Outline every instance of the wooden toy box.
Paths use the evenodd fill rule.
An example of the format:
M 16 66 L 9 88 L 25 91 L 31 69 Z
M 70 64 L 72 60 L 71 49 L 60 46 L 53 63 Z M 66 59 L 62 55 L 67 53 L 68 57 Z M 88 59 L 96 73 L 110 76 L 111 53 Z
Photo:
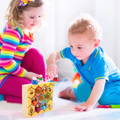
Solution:
M 50 82 L 43 82 L 41 83 L 33 85 L 35 84 L 26 84 L 22 86 L 22 104 L 23 112 L 25 116 L 30 117 L 37 115 L 50 110 L 53 108 L 53 88 L 54 84 Z

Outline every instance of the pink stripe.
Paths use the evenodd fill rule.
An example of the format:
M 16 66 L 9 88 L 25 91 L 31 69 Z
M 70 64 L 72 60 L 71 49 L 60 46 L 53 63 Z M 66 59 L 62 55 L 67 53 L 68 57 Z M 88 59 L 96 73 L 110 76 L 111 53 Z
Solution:
M 9 50 L 9 52 L 10 52 L 15 50 L 16 49 L 12 47 L 12 48 L 8 46 L 4 46 L 4 50 Z
M 18 68 L 12 73 L 17 74 L 18 74 L 20 70 L 20 66 L 18 66 Z
M 15 36 L 20 39 L 20 36 L 18 32 L 14 30 L 10 29 L 8 29 L 3 33 L 6 34 L 10 34 L 10 33 L 14 35 Z
M 1 39 L 0 42 L 1 43 L 3 44 L 3 41 Z
M 11 60 L 0 60 L 0 64 L 3 64 L 9 62 Z
M 2 39 L 2 35 L 0 33 L 0 43 L 3 43 Z
M 6 65 L 9 61 L 10 60 L 0 60 L 0 66 L 2 66 Z
M 10 45 L 12 44 L 3 43 L 3 46 L 7 46 L 11 48 L 16 49 L 16 46 Z
M 18 56 L 15 56 L 15 59 L 22 60 L 23 56 L 22 57 Z
M 8 61 L 1 64 L 0 62 L 0 65 L 4 66 L 8 65 L 7 66 L 13 62 L 14 61 Z
M 2 38 L 0 38 L 0 43 L 3 43 Z
M 17 49 L 20 53 L 25 51 L 26 50 L 22 50 L 21 48 L 21 50 L 17 48 Z
M 23 69 L 22 68 L 20 69 L 19 70 L 18 72 L 17 75 L 21 75 L 23 73 Z

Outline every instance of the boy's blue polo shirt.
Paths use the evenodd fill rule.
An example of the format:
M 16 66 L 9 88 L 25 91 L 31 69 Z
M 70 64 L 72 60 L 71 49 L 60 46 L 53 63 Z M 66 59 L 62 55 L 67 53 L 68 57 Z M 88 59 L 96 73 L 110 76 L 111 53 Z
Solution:
M 81 75 L 83 79 L 87 81 L 89 84 L 90 82 L 90 84 L 92 88 L 96 80 L 103 79 L 109 80 L 106 82 L 109 83 L 110 83 L 114 81 L 120 81 L 120 71 L 115 65 L 108 55 L 105 53 L 101 47 L 95 48 L 95 49 L 91 55 L 90 56 L 87 62 L 83 65 L 81 61 L 76 58 L 71 52 L 71 51 L 70 47 L 67 47 L 60 51 L 62 57 L 65 58 L 70 59 L 73 63 L 77 71 Z

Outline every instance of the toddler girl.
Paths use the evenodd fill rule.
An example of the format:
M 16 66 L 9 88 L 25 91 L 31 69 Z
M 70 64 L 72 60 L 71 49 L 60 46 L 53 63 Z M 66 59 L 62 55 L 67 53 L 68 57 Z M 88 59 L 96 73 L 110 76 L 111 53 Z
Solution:
M 38 77 L 39 78 L 42 74 L 44 79 L 45 77 L 45 63 L 42 54 L 39 53 L 36 49 L 32 48 L 30 50 L 30 46 L 34 41 L 33 33 L 31 32 L 36 27 L 40 25 L 41 19 L 43 12 L 43 1 L 41 0 L 25 0 L 27 1 L 21 0 L 12 0 L 9 7 L 7 19 L 7 23 L 3 32 L 0 39 L 0 94 L 2 94 L 7 102 L 21 103 L 22 101 L 22 85 L 31 83 L 32 78 L 34 77 Z

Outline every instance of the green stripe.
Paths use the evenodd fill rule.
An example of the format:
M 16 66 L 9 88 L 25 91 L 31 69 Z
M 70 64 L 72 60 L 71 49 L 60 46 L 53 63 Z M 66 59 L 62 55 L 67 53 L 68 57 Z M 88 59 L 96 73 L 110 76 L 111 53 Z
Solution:
M 95 78 L 95 80 L 100 79 L 104 79 L 106 77 L 99 77 Z
M 97 50 L 94 56 L 95 58 L 98 54 L 98 50 Z
M 64 57 L 62 50 L 61 52 L 60 50 L 60 54 L 63 59 Z
M 112 108 L 120 108 L 120 105 L 111 105 Z
M 23 35 L 23 32 L 21 28 L 19 27 L 16 28 L 16 29 L 19 33 L 22 39 Z

